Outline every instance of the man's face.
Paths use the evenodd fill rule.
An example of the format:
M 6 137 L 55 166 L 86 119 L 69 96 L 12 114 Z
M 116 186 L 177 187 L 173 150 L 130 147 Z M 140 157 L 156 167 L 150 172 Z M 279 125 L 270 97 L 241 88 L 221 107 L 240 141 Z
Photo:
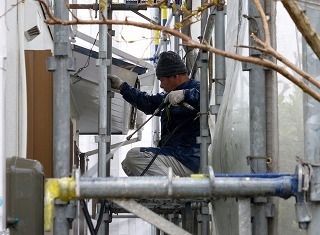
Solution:
M 160 77 L 159 79 L 160 83 L 160 87 L 166 91 L 166 92 L 170 92 L 176 88 L 175 80 L 175 76 L 171 76 L 169 77 Z

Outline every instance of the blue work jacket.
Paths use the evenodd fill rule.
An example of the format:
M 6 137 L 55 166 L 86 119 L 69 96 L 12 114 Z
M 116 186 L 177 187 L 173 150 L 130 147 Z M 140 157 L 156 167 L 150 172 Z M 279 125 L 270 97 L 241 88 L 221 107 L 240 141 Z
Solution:
M 161 154 L 174 157 L 184 165 L 195 173 L 199 173 L 200 159 L 200 144 L 197 143 L 196 139 L 200 134 L 200 124 L 198 116 L 198 112 L 200 111 L 200 82 L 193 79 L 190 80 L 178 86 L 175 90 L 184 90 L 185 97 L 184 101 L 194 107 L 195 110 L 191 110 L 182 105 L 178 106 L 166 106 L 161 112 L 161 141 L 160 139 Z M 120 92 L 126 101 L 143 112 L 148 115 L 153 114 L 163 101 L 168 93 L 167 92 L 163 92 L 151 95 L 132 87 L 124 82 L 121 87 Z M 140 151 L 144 152 L 146 151 L 154 153 L 158 152 L 160 148 L 154 148 L 150 147 L 148 148 L 141 148 Z

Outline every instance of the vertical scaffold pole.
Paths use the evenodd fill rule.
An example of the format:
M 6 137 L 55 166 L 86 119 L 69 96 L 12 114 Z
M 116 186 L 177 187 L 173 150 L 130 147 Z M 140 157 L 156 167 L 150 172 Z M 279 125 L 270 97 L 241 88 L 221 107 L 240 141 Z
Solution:
M 154 58 L 153 63 L 155 65 L 157 64 L 158 58 L 157 58 L 160 53 L 160 48 L 161 44 L 160 39 L 161 41 L 160 34 L 161 32 L 158 30 L 152 30 L 152 36 L 155 40 L 154 41 L 154 46 L 152 51 L 151 49 L 151 57 L 153 57 Z M 152 120 L 153 140 L 153 146 L 157 146 L 160 139 L 160 118 L 155 116 Z M 150 9 L 151 15 L 151 19 L 154 21 L 159 23 L 161 17 L 160 10 L 161 9 L 156 8 L 152 8 Z M 156 77 L 154 80 L 153 94 L 155 94 L 159 92 L 159 81 Z
M 199 140 L 200 146 L 200 171 L 201 173 L 205 173 L 207 168 L 208 162 L 208 146 L 210 143 L 209 133 L 208 126 L 208 77 L 207 73 L 208 53 L 206 52 L 200 52 L 200 57 L 198 62 L 198 66 L 201 70 L 200 98 L 200 114 L 201 112 L 200 121 L 200 142 Z
M 279 148 L 278 113 L 278 84 L 277 73 L 272 70 L 265 70 L 266 86 L 266 150 L 266 154 L 268 158 L 268 173 L 279 173 Z M 271 46 L 276 50 L 276 7 L 277 3 L 275 1 L 265 0 L 265 12 L 269 17 L 268 23 L 270 34 Z M 268 201 L 267 205 L 270 209 L 274 207 L 274 212 L 269 215 L 268 222 L 268 231 L 269 235 L 277 235 L 279 225 L 278 218 L 279 198 L 273 197 L 268 197 Z
M 180 38 L 178 37 L 174 37 L 174 51 L 177 52 L 179 51 L 180 45 L 179 46 L 180 42 Z M 180 22 L 181 11 L 180 10 L 174 13 L 174 23 L 177 24 Z M 179 6 L 179 10 L 181 7 L 182 6 Z
M 54 64 L 53 85 L 54 93 L 53 116 L 53 148 L 54 178 L 70 177 L 70 97 L 70 59 L 69 54 L 71 54 L 71 49 L 69 39 L 70 27 L 56 24 L 54 26 L 54 59 L 53 57 Z M 58 235 L 69 235 L 69 224 L 67 214 L 68 205 L 60 200 L 55 200 L 55 213 L 53 233 Z M 69 20 L 69 12 L 64 1 L 56 0 L 54 4 L 54 13 L 56 18 L 63 20 Z
M 108 67 L 111 63 L 108 52 L 108 42 L 110 42 L 108 39 L 108 26 L 105 24 L 99 24 L 99 70 L 100 74 L 99 87 L 99 117 L 98 140 L 98 177 L 106 177 L 109 172 L 109 165 L 106 159 L 107 152 L 110 152 L 110 146 L 111 138 L 110 129 L 107 124 L 110 119 L 107 114 L 111 111 L 110 102 L 108 102 L 108 80 L 107 82 Z M 99 213 L 104 213 L 104 220 L 101 224 L 98 233 L 100 235 L 109 234 L 108 224 L 106 221 L 106 217 L 107 213 L 105 214 L 104 208 L 102 208 L 103 203 L 100 203 L 100 209 Z M 109 17 L 108 6 L 106 1 L 100 1 L 100 20 Z M 102 5 L 104 5 L 104 9 L 102 9 Z
M 312 218 L 308 226 L 307 231 L 307 235 L 314 235 L 319 234 L 320 220 L 320 193 L 319 195 L 320 187 L 320 144 L 319 140 L 320 136 L 320 114 L 319 116 L 320 103 L 307 94 L 304 94 L 304 134 L 305 138 L 304 143 L 304 150 L 307 162 L 312 166 L 313 171 L 311 179 L 309 194 L 309 200 L 308 202 L 310 211 Z M 304 70 L 319 80 L 320 68 L 320 61 L 304 40 L 303 47 L 303 66 Z M 318 34 L 320 33 L 320 20 L 319 11 L 306 3 L 303 9 L 312 26 L 316 29 Z M 310 84 L 316 91 L 316 86 Z
M 265 72 L 262 66 L 250 65 L 249 72 L 249 82 L 250 112 L 250 156 L 251 169 L 253 173 L 266 173 L 266 109 L 265 98 L 266 100 Z M 268 224 L 265 211 L 265 206 L 267 202 L 267 198 L 263 197 L 255 197 L 253 200 L 253 209 L 252 216 L 253 220 L 252 225 L 252 235 L 268 235 Z M 249 28 L 249 34 L 254 33 L 259 38 L 263 40 L 264 36 L 261 21 L 255 5 L 252 1 L 248 1 L 249 13 L 248 12 Z M 250 56 L 259 56 L 261 52 L 251 49 L 249 52 Z M 261 1 L 261 5 L 264 7 L 264 1 Z
M 165 6 L 164 5 L 161 9 L 161 24 L 162 26 L 166 26 L 168 21 L 168 8 Z M 161 38 L 161 42 L 163 45 L 163 51 L 167 51 L 168 49 L 168 44 L 169 42 L 167 36 L 162 32 Z
M 201 138 L 200 145 L 200 172 L 205 174 L 208 164 L 208 146 L 210 142 L 208 127 L 208 116 L 209 104 L 208 99 L 209 101 L 208 82 L 208 51 L 199 51 L 197 64 L 194 65 L 195 68 L 200 68 L 200 114 L 201 112 L 200 121 L 200 140 Z M 201 23 L 201 32 L 203 32 L 202 38 L 202 42 L 205 36 L 207 28 L 208 10 L 203 12 Z M 203 0 L 201 0 L 201 4 L 204 4 L 206 2 Z M 210 40 L 211 36 L 210 34 L 210 38 L 206 38 L 206 40 Z
M 221 56 L 222 55 L 215 54 L 215 103 L 216 105 L 220 105 L 222 100 L 223 95 L 225 86 L 226 71 L 225 70 L 225 61 L 226 61 L 225 57 Z M 225 11 L 222 9 L 218 9 L 215 13 L 214 23 L 215 33 L 214 38 L 215 36 L 215 48 L 223 50 L 225 50 Z
M 200 60 L 198 61 L 200 64 L 200 97 L 200 114 L 201 112 L 200 121 L 200 140 L 201 138 L 200 147 L 200 172 L 205 174 L 207 169 L 208 163 L 208 147 L 210 143 L 209 126 L 208 121 L 209 99 L 209 94 L 208 61 L 208 54 L 205 50 L 200 53 Z M 210 227 L 209 225 L 210 219 L 208 203 L 201 203 L 200 213 L 198 216 L 198 221 L 201 225 L 201 235 L 209 234 Z M 201 28 L 202 36 L 201 41 L 210 42 L 211 36 L 206 35 L 207 31 L 209 31 L 208 20 L 208 9 L 203 11 L 201 21 Z M 201 0 L 201 5 L 203 5 L 207 2 L 205 0 Z

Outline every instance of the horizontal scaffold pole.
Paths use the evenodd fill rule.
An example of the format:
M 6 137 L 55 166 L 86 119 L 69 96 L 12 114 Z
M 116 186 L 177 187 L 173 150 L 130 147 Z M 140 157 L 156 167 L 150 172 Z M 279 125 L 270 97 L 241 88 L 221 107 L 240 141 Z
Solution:
M 48 232 L 52 226 L 52 219 L 54 215 L 52 207 L 54 201 L 58 199 L 63 202 L 67 202 L 74 199 L 93 198 L 98 198 L 109 199 L 114 201 L 136 199 L 212 199 L 232 197 L 239 198 L 248 198 L 262 196 L 274 196 L 287 199 L 292 196 L 298 197 L 301 194 L 303 186 L 303 171 L 300 164 L 295 174 L 214 174 L 211 166 L 208 166 L 207 174 L 199 174 L 188 177 L 173 177 L 172 169 L 170 167 L 168 176 L 108 177 L 88 178 L 80 177 L 80 169 L 75 170 L 72 177 L 58 178 L 47 178 L 45 185 L 45 228 Z
M 230 174 L 225 176 L 221 175 L 217 177 L 180 177 L 176 178 L 164 177 L 119 177 L 97 178 L 80 178 L 76 183 L 76 198 L 120 198 L 124 199 L 143 198 L 181 198 L 199 198 L 203 199 L 208 198 L 231 197 L 246 197 L 269 196 L 277 196 L 283 198 L 288 198 L 294 195 L 297 191 L 297 187 L 298 181 L 296 177 L 292 175 L 285 176 L 259 177 L 247 175 L 234 177 Z

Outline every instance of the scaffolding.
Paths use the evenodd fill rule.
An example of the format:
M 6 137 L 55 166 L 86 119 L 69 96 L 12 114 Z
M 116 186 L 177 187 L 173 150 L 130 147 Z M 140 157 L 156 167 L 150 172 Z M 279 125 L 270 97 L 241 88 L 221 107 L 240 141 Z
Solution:
M 238 234 L 249 234 L 260 235 L 277 234 L 278 223 L 273 210 L 277 203 L 277 199 L 295 197 L 297 221 L 301 229 L 307 230 L 310 235 L 318 234 L 318 225 L 317 216 L 311 219 L 307 201 L 309 199 L 315 216 L 319 210 L 319 164 L 317 148 L 318 132 L 318 103 L 310 97 L 305 97 L 306 118 L 310 122 L 306 123 L 306 155 L 313 168 L 313 174 L 306 164 L 297 165 L 294 174 L 282 174 L 278 173 L 277 92 L 277 78 L 274 72 L 252 64 L 242 63 L 243 71 L 249 72 L 250 154 L 247 158 L 250 165 L 250 172 L 241 174 L 216 174 L 211 166 L 208 150 L 211 140 L 208 119 L 209 114 L 215 116 L 215 122 L 221 114 L 221 108 L 226 81 L 226 59 L 220 55 L 215 55 L 215 69 L 214 73 L 215 89 L 213 93 L 209 78 L 211 74 L 211 55 L 206 51 L 199 51 L 188 54 L 188 60 L 193 62 L 191 69 L 192 76 L 199 76 L 200 84 L 200 134 L 198 138 L 201 148 L 200 173 L 189 177 L 174 178 L 171 169 L 167 177 L 111 177 L 109 161 L 112 155 L 111 146 L 111 100 L 113 96 L 107 74 L 111 74 L 112 46 L 112 26 L 101 24 L 99 28 L 99 123 L 97 140 L 98 146 L 98 178 L 83 177 L 79 169 L 75 170 L 70 178 L 69 144 L 70 114 L 70 71 L 75 71 L 75 62 L 71 55 L 70 38 L 70 27 L 57 24 L 54 27 L 54 57 L 48 58 L 47 64 L 48 70 L 54 72 L 54 178 L 46 180 L 46 189 L 54 189 L 55 195 L 46 195 L 46 213 L 51 215 L 45 225 L 46 229 L 51 229 L 51 218 L 53 218 L 53 234 L 66 235 L 75 216 L 75 208 L 81 206 L 91 234 L 109 234 L 109 225 L 113 213 L 131 213 L 157 227 L 157 234 L 160 234 L 160 230 L 167 234 L 199 234 L 203 235 L 214 234 L 211 230 L 213 222 L 209 207 L 219 198 L 235 198 L 238 202 L 243 218 L 239 218 Z M 201 42 L 210 42 L 214 30 L 214 44 L 217 49 L 225 50 L 225 22 L 226 8 L 223 4 L 204 12 L 201 22 Z M 104 12 L 99 12 L 99 4 L 69 4 L 70 9 L 92 9 L 100 14 L 100 19 L 112 17 L 112 11 L 130 10 L 143 17 L 139 11 L 146 9 L 138 4 L 148 1 L 127 1 L 123 4 L 107 3 Z M 88 198 L 95 199 L 99 215 L 98 226 L 94 228 L 85 202 Z M 57 19 L 68 20 L 70 12 L 63 1 L 55 0 L 54 5 L 54 14 Z M 253 3 L 249 2 L 247 14 L 255 20 L 249 20 L 249 29 L 259 29 L 263 27 Z M 308 56 L 310 49 L 305 45 L 305 68 L 316 76 L 319 72 L 319 63 Z M 275 25 L 275 1 L 261 1 L 270 19 L 270 29 Z M 165 39 L 156 46 L 153 60 L 156 64 L 157 56 L 161 50 L 167 50 Z M 251 47 L 248 54 L 257 57 L 263 57 L 262 53 Z M 181 12 L 169 17 L 169 21 L 174 19 L 176 23 L 180 22 Z M 209 102 L 210 92 L 215 94 L 215 103 L 211 106 Z M 179 51 L 179 39 L 175 38 L 175 50 Z M 306 197 L 310 179 L 311 181 L 310 198 Z M 164 204 L 168 207 L 155 209 L 155 205 Z M 171 223 L 165 217 L 170 214 L 174 216 Z M 272 45 L 275 45 L 275 31 L 272 32 Z M 271 172 L 267 170 L 267 165 L 273 162 Z M 181 7 L 182 0 L 174 2 Z M 147 19 L 156 24 L 160 24 L 153 19 Z M 54 210 L 47 209 L 52 203 Z M 308 66 L 314 62 L 317 66 Z M 315 12 L 308 13 L 314 17 Z M 201 4 L 207 2 L 202 0 Z M 181 219 L 182 229 L 179 220 Z

